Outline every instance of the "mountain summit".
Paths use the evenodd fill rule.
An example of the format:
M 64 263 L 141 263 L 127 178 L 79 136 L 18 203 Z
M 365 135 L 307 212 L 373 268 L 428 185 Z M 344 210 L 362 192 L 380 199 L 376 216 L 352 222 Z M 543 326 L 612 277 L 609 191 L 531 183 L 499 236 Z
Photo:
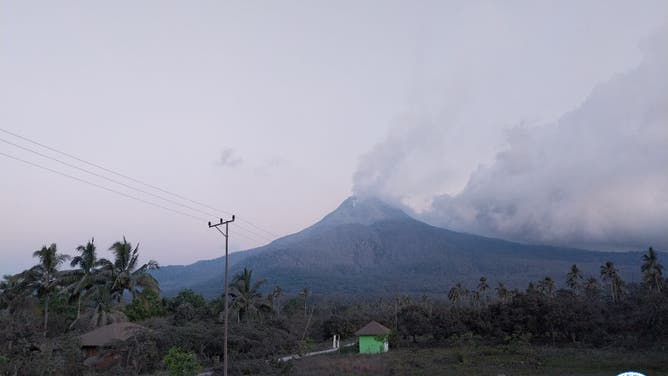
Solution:
M 250 268 L 258 278 L 266 279 L 268 288 L 278 285 L 286 292 L 296 292 L 306 287 L 317 293 L 372 294 L 384 294 L 396 292 L 445 294 L 452 285 L 459 282 L 475 287 L 480 276 L 486 276 L 491 285 L 501 281 L 508 286 L 525 286 L 529 282 L 550 276 L 557 282 L 562 281 L 572 264 L 577 264 L 585 275 L 597 275 L 601 264 L 613 261 L 623 277 L 627 278 L 640 266 L 641 252 L 618 253 L 589 251 L 580 249 L 523 244 L 458 232 L 431 226 L 412 218 L 401 210 L 375 198 L 350 197 L 317 223 L 297 233 L 280 238 L 265 246 L 231 254 L 230 259 L 232 273 L 238 273 L 244 268 Z M 223 290 L 224 257 L 212 260 L 201 261 L 187 266 L 168 266 L 153 272 L 165 294 L 171 295 L 187 287 L 211 297 L 218 296 Z
M 386 220 L 398 220 L 409 219 L 409 216 L 401 210 L 386 203 L 376 198 L 359 198 L 355 196 L 351 196 L 341 203 L 337 209 L 327 215 L 319 222 L 313 226 L 323 226 L 330 227 L 348 224 L 356 224 L 367 225 Z

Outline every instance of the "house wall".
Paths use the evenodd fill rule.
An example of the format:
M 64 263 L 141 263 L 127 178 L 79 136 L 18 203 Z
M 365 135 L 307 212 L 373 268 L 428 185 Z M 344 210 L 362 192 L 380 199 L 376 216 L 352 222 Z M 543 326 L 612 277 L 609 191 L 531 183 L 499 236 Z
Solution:
M 98 355 L 99 353 L 99 348 L 94 346 L 82 346 L 82 349 L 85 355 L 85 358 L 94 357 Z
M 359 336 L 359 352 L 366 354 L 373 354 L 385 352 L 387 348 L 386 344 L 387 340 L 386 337 L 383 341 L 383 337 L 373 336 Z

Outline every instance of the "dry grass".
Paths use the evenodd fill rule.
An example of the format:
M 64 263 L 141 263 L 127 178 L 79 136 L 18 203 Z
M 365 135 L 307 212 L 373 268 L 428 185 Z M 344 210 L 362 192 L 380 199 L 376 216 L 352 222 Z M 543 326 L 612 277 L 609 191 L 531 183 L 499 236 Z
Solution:
M 370 355 L 352 354 L 337 354 L 311 357 L 302 359 L 295 362 L 294 375 L 380 375 L 389 374 L 390 370 L 390 357 L 393 355 L 389 354 Z
M 509 352 L 504 349 L 481 346 L 483 347 L 413 348 L 395 349 L 386 354 L 372 355 L 363 355 L 351 353 L 317 356 L 296 360 L 290 374 L 295 375 L 473 375 L 582 375 L 593 376 L 614 375 L 626 370 L 637 370 L 649 375 L 668 375 L 668 355 L 661 351 L 629 352 L 625 350 L 591 350 L 544 348 L 531 348 L 521 352 Z

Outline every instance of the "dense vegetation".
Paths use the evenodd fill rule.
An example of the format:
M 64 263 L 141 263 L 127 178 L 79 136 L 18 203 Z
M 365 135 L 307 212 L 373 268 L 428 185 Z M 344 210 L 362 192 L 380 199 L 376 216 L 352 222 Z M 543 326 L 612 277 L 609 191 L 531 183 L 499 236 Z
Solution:
M 246 268 L 231 280 L 230 374 L 306 374 L 317 367 L 305 360 L 284 363 L 274 360 L 281 356 L 330 347 L 332 334 L 339 334 L 347 344 L 356 330 L 372 319 L 392 328 L 391 347 L 399 354 L 414 348 L 446 353 L 448 361 L 464 364 L 483 353 L 510 354 L 538 370 L 544 363 L 541 359 L 546 350 L 535 351 L 530 349 L 561 348 L 597 349 L 623 348 L 629 351 L 665 349 L 668 344 L 668 288 L 657 254 L 651 247 L 638 262 L 642 283 L 626 283 L 612 262 L 603 263 L 596 275 L 584 275 L 576 264 L 563 271 L 563 276 L 546 277 L 530 283 L 525 289 L 509 288 L 502 283 L 491 285 L 486 277 L 480 277 L 475 286 L 457 283 L 445 289 L 446 295 L 324 296 L 305 288 L 298 294 L 285 294 L 279 286 L 269 286 Z M 184 290 L 172 298 L 160 298 L 158 285 L 148 271 L 157 267 L 156 261 L 139 265 L 139 250 L 124 239 L 109 247 L 114 260 L 98 258 L 93 240 L 77 248 L 78 256 L 71 258 L 59 253 L 55 244 L 36 251 L 37 266 L 18 274 L 4 277 L 0 289 L 0 375 L 156 374 L 191 374 L 202 367 L 216 369 L 220 364 L 223 345 L 223 298 L 208 300 L 191 290 Z M 103 351 L 119 355 L 111 367 L 100 371 L 85 367 L 78 336 L 96 326 L 130 319 L 148 328 L 129 341 L 112 343 Z M 73 270 L 61 268 L 69 260 Z M 556 278 L 566 281 L 563 285 L 556 283 Z

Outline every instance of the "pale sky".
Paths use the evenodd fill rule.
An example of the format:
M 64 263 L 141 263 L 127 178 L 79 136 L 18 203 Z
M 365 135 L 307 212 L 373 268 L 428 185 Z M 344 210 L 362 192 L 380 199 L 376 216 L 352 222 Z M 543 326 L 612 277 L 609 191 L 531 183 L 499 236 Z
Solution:
M 422 212 L 436 196 L 462 193 L 473 171 L 492 162 L 508 144 L 508 132 L 518 125 L 537 127 L 554 122 L 583 103 L 595 87 L 641 65 L 646 40 L 666 30 L 668 2 L 662 1 L 294 1 L 268 2 L 114 1 L 0 1 L 0 128 L 23 136 L 148 183 L 239 216 L 276 235 L 290 234 L 312 224 L 353 193 L 353 176 L 375 168 L 368 156 L 394 138 L 414 137 L 412 150 L 404 151 L 402 166 L 386 186 L 371 189 Z M 5 140 L 62 159 L 66 158 L 0 131 L 0 152 L 201 217 L 200 221 L 142 203 L 0 156 L 0 273 L 14 273 L 33 264 L 31 252 L 54 241 L 65 254 L 94 236 L 101 251 L 124 235 L 133 243 L 140 242 L 142 255 L 165 264 L 183 264 L 221 255 L 223 238 L 205 225 L 209 217 L 69 168 L 1 141 Z M 270 239 L 251 240 L 247 230 L 232 225 L 231 250 L 251 248 Z M 390 147 L 382 158 L 390 168 L 396 152 Z

